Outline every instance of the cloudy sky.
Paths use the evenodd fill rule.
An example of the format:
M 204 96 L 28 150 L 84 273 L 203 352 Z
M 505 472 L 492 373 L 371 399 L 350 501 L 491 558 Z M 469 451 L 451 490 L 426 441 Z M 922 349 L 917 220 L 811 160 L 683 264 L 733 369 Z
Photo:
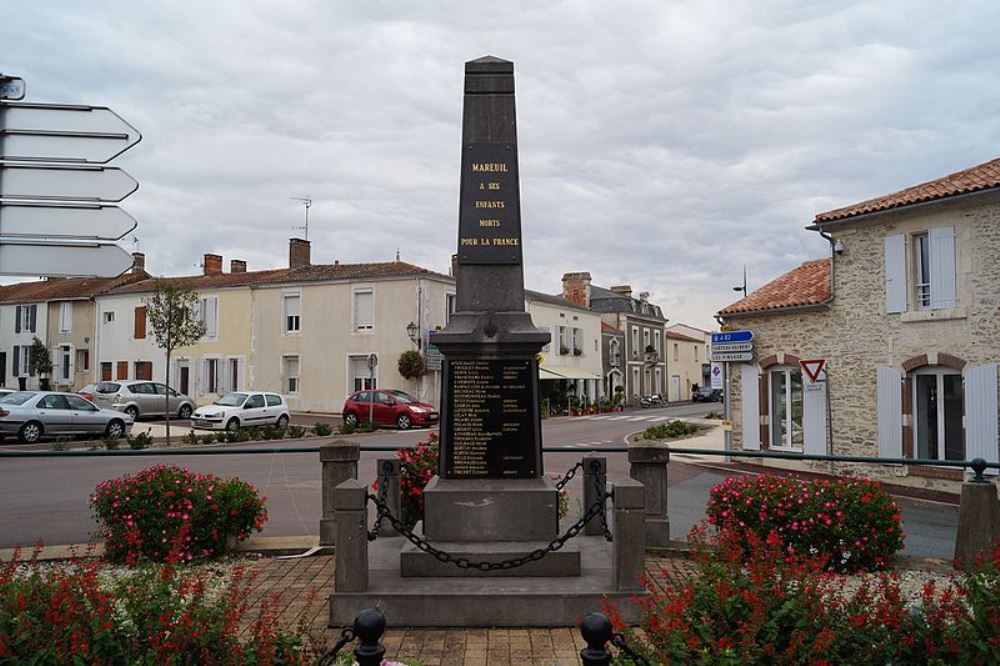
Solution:
M 314 201 L 310 227 L 314 262 L 390 260 L 399 246 L 402 259 L 444 272 L 456 242 L 463 62 L 489 53 L 515 62 L 526 280 L 528 288 L 557 293 L 563 272 L 587 270 L 600 286 L 628 283 L 664 306 L 669 319 L 709 327 L 712 313 L 732 301 L 745 263 L 751 289 L 806 259 L 826 256 L 827 244 L 805 227 L 816 213 L 939 176 L 1000 156 L 1000 68 L 995 44 L 1000 5 L 992 0 L 843 2 L 792 0 L 648 2 L 368 2 L 227 0 L 99 2 L 6 0 L 0 71 L 27 79 L 29 101 L 109 105 L 142 131 L 143 142 L 116 162 L 141 182 L 140 190 L 123 204 L 139 221 L 138 244 L 154 274 L 195 273 L 205 251 L 248 260 L 251 270 L 286 265 L 288 236 L 301 234 L 302 207 L 289 197 L 309 194 Z

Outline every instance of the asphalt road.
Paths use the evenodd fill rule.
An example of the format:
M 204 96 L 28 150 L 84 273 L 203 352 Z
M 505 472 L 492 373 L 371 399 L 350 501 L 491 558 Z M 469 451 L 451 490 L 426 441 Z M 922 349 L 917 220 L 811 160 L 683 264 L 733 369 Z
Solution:
M 321 511 L 320 465 L 315 454 L 274 453 L 184 457 L 172 452 L 151 452 L 148 456 L 103 458 L 10 458 L 0 460 L 0 547 L 31 544 L 40 539 L 49 544 L 86 543 L 95 526 L 88 505 L 89 495 L 99 482 L 161 462 L 174 463 L 199 471 L 238 477 L 255 485 L 268 499 L 269 520 L 265 528 L 264 536 L 316 534 Z M 623 444 L 622 437 L 666 416 L 701 416 L 707 411 L 703 405 L 684 405 L 665 409 L 625 412 L 622 419 L 565 418 L 543 421 L 545 446 L 572 446 L 582 451 Z M 674 462 L 669 469 L 671 530 L 673 539 L 683 539 L 692 526 L 703 517 L 709 489 L 726 478 L 724 473 L 692 465 Z M 951 558 L 958 514 L 953 507 L 932 507 L 903 501 L 906 553 Z M 410 445 L 427 437 L 427 431 L 386 431 L 359 437 L 363 447 L 370 444 Z M 561 475 L 581 457 L 579 452 L 545 454 L 546 471 Z M 376 459 L 391 454 L 363 451 L 358 474 L 362 480 L 374 480 Z M 609 480 L 627 477 L 627 461 L 624 454 L 608 453 Z M 571 495 L 571 514 L 579 514 L 582 480 L 578 477 L 568 485 Z

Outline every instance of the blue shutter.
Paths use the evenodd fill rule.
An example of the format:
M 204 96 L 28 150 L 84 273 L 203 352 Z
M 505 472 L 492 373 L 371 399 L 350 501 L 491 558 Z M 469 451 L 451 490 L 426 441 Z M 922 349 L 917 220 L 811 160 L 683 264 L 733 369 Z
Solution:
M 905 312 L 907 307 L 906 250 L 906 240 L 905 235 L 899 234 L 885 237 L 884 242 L 885 282 L 885 291 L 886 313 L 898 313 Z
M 902 373 L 898 369 L 880 366 L 876 368 L 877 374 L 877 384 L 876 388 L 879 456 L 883 458 L 902 458 L 902 414 L 901 393 Z
M 956 307 L 956 278 L 955 241 L 954 226 L 931 228 L 928 233 L 929 241 L 930 265 L 930 289 L 931 309 L 948 309 Z

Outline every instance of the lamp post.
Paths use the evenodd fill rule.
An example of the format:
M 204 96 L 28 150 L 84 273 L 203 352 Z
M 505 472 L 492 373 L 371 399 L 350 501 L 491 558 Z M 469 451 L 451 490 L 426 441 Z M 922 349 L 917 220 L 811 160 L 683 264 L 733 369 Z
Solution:
M 420 329 L 418 325 L 411 321 L 405 328 L 407 335 L 419 350 L 421 347 Z
M 747 297 L 747 285 L 746 268 L 746 264 L 743 267 L 743 281 L 742 286 L 734 286 L 732 289 L 737 292 L 742 291 L 743 295 L 743 299 Z

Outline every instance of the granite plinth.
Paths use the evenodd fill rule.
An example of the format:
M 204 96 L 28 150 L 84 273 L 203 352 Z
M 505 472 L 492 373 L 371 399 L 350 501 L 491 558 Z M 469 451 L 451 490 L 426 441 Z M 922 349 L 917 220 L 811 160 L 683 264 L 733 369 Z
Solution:
M 440 561 L 434 556 L 421 550 L 408 541 L 404 543 L 400 556 L 400 572 L 403 577 L 558 577 L 579 576 L 581 571 L 579 546 L 574 539 L 567 542 L 558 550 L 546 553 L 542 558 L 511 569 L 501 569 L 489 571 L 461 568 L 453 563 Z M 536 550 L 546 548 L 550 542 L 444 542 L 434 541 L 435 547 L 455 557 L 463 557 L 473 562 L 495 562 L 511 560 L 525 556 Z M 418 523 L 413 532 L 422 535 L 422 525 Z
M 432 479 L 424 490 L 424 532 L 431 542 L 460 542 L 551 541 L 558 533 L 558 493 L 553 480 L 543 477 L 532 479 Z

